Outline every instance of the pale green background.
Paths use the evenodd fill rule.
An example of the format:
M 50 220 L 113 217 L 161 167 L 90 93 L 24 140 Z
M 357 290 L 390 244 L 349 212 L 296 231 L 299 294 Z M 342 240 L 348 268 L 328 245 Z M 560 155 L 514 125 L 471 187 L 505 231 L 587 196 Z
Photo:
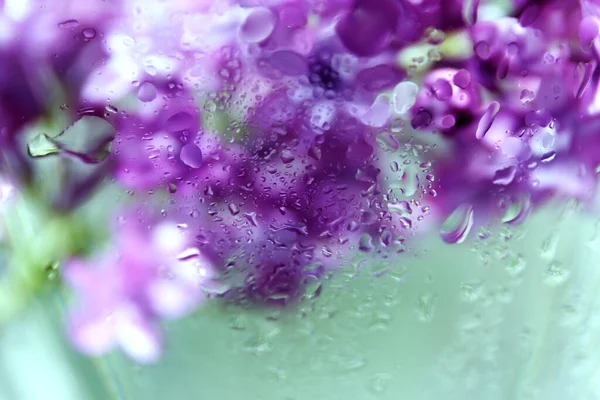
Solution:
M 72 353 L 64 343 L 58 299 L 50 298 L 41 301 L 0 332 L 0 400 L 167 399 L 284 400 L 455 399 L 502 399 L 587 400 L 600 399 L 600 275 L 597 262 L 600 243 L 596 221 L 568 206 L 551 206 L 533 216 L 524 227 L 495 229 L 489 239 L 456 245 L 443 244 L 435 232 L 425 238 L 411 251 L 397 257 L 392 272 L 379 278 L 372 277 L 377 266 L 365 266 L 353 280 L 355 269 L 351 264 L 326 284 L 321 297 L 291 315 L 253 314 L 234 308 L 206 307 L 193 317 L 166 325 L 169 347 L 160 366 L 138 367 L 117 353 L 93 362 Z

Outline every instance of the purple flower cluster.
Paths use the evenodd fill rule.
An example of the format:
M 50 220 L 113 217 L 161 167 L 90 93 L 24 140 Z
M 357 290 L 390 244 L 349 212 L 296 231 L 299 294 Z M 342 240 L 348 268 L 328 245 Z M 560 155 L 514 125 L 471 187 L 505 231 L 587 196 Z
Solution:
M 598 111 L 595 105 L 595 85 L 597 16 L 581 18 L 589 4 L 584 2 L 581 8 L 571 2 L 552 1 L 542 5 L 530 4 L 522 5 L 514 16 L 479 22 L 471 26 L 468 31 L 474 54 L 468 59 L 448 62 L 427 73 L 412 113 L 412 124 L 415 129 L 426 129 L 442 136 L 448 150 L 438 157 L 436 164 L 437 186 L 436 208 L 446 215 L 458 208 L 471 208 L 483 224 L 491 218 L 500 218 L 507 223 L 521 223 L 534 206 L 552 197 L 573 198 L 589 202 L 595 195 L 597 182 L 596 169 L 599 160 L 589 153 L 597 153 L 592 146 L 596 132 L 593 126 Z M 572 21 L 572 25 L 558 26 L 551 20 Z
M 78 298 L 71 320 L 71 336 L 78 349 L 98 355 L 118 345 L 139 362 L 153 362 L 160 352 L 159 320 L 190 313 L 207 296 L 250 306 L 287 306 L 319 294 L 304 289 L 349 261 L 357 251 L 384 258 L 405 251 L 407 241 L 418 232 L 435 228 L 448 244 L 465 240 L 474 226 L 492 222 L 521 223 L 536 205 L 556 196 L 591 201 L 596 191 L 596 168 L 600 162 L 597 103 L 600 9 L 593 1 L 512 1 L 493 6 L 474 0 L 256 0 L 215 2 L 206 0 L 92 2 L 88 8 L 66 0 L 47 9 L 3 12 L 8 28 L 0 39 L 0 135 L 4 170 L 28 184 L 36 157 L 64 157 L 94 169 L 81 180 L 68 179 L 55 206 L 64 211 L 83 202 L 106 176 L 129 192 L 137 206 L 149 212 L 127 214 L 126 223 L 117 224 L 108 248 L 86 261 L 78 257 L 66 262 L 63 276 Z M 28 138 L 27 127 L 46 119 L 67 121 L 60 130 Z
M 116 229 L 113 248 L 90 262 L 70 260 L 63 273 L 65 281 L 80 294 L 79 304 L 72 314 L 70 324 L 70 335 L 76 347 L 87 354 L 98 355 L 118 345 L 130 356 L 141 362 L 154 362 L 160 354 L 160 332 L 157 325 L 157 318 L 176 318 L 190 313 L 211 293 L 220 290 L 221 286 L 216 280 L 213 265 L 194 247 L 186 247 L 190 241 L 183 230 L 174 223 L 164 221 L 149 227 L 146 220 L 142 223 L 139 216 L 134 215 L 129 219 L 123 219 Z

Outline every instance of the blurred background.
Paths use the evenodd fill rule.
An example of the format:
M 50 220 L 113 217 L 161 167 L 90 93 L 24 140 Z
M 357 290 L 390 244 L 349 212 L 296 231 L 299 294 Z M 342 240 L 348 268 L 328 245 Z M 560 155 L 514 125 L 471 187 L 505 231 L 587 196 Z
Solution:
M 252 312 L 212 303 L 186 319 L 164 325 L 170 343 L 159 365 L 139 367 L 118 352 L 92 361 L 72 352 L 62 333 L 63 305 L 55 294 L 39 299 L 0 332 L 0 395 L 6 400 L 153 399 L 195 400 L 208 398 L 285 400 L 406 399 L 600 399 L 600 358 L 597 353 L 600 339 L 600 274 L 597 267 L 600 235 L 598 222 L 581 213 L 574 204 L 552 204 L 534 214 L 524 226 L 485 232 L 484 237 L 458 245 L 445 245 L 437 235 L 425 236 L 414 253 L 398 257 L 385 275 L 366 257 L 326 282 L 322 294 L 293 312 Z

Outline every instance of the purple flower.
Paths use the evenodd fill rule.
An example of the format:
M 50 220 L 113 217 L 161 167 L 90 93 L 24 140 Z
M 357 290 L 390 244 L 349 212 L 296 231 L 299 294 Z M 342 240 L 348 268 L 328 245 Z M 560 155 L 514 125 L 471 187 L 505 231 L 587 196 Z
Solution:
M 434 167 L 436 197 L 432 201 L 441 215 L 449 216 L 449 225 L 454 224 L 454 234 L 446 230 L 443 239 L 452 242 L 464 239 L 472 225 L 499 219 L 507 223 L 521 223 L 534 206 L 553 197 L 575 198 L 590 201 L 596 189 L 595 162 L 584 155 L 580 137 L 584 135 L 587 142 L 596 135 L 586 128 L 591 120 L 582 109 L 590 107 L 592 100 L 582 87 L 595 79 L 589 73 L 589 58 L 582 49 L 570 49 L 565 46 L 553 47 L 553 40 L 573 38 L 578 32 L 549 25 L 542 15 L 572 15 L 572 10 L 555 1 L 542 9 L 540 17 L 531 19 L 524 10 L 520 20 L 508 19 L 477 23 L 470 28 L 475 58 L 457 65 L 454 69 L 440 68 L 429 73 L 412 110 L 412 124 L 415 129 L 439 131 L 449 151 L 438 155 Z M 497 101 L 483 100 L 486 89 Z
M 109 351 L 116 346 L 121 347 L 129 356 L 142 363 L 154 362 L 158 359 L 161 347 L 159 329 L 150 312 L 146 311 L 143 307 L 137 304 L 134 298 L 129 299 L 137 289 L 128 281 L 135 279 L 132 272 L 128 272 L 115 270 L 114 266 L 117 260 L 106 260 L 107 265 L 96 265 L 92 268 L 78 261 L 72 261 L 64 272 L 65 279 L 71 287 L 85 295 L 85 299 L 80 304 L 79 309 L 71 313 L 69 325 L 70 335 L 74 345 L 82 352 L 92 355 L 101 355 Z M 140 276 L 135 277 L 141 281 Z
M 90 260 L 73 259 L 66 263 L 64 277 L 77 296 L 70 317 L 70 334 L 76 346 L 87 354 L 102 354 L 118 346 L 139 362 L 155 362 L 162 346 L 160 319 L 180 317 L 195 310 L 207 296 L 250 306 L 290 306 L 319 293 L 306 294 L 307 288 L 361 252 L 385 259 L 405 251 L 412 236 L 435 225 L 446 243 L 464 242 L 475 227 L 495 222 L 520 224 L 534 208 L 551 198 L 571 198 L 592 202 L 597 185 L 596 172 L 600 159 L 597 115 L 600 12 L 594 1 L 513 1 L 510 14 L 489 18 L 501 8 L 474 0 L 281 0 L 209 1 L 176 0 L 135 8 L 127 2 L 87 5 L 66 1 L 48 11 L 28 9 L 23 17 L 10 16 L 0 43 L 0 116 L 4 171 L 22 175 L 30 185 L 42 159 L 59 159 L 68 172 L 52 203 L 67 214 L 107 177 L 130 194 L 133 208 L 160 207 L 160 220 L 141 213 L 125 214 L 125 222 L 116 226 L 105 252 L 92 252 Z M 40 132 L 43 120 L 64 120 L 56 132 Z M 22 142 L 36 128 L 34 141 Z
M 146 363 L 156 361 L 161 352 L 161 338 L 158 318 L 178 318 L 193 311 L 206 297 L 206 293 L 215 287 L 213 267 L 202 255 L 197 248 L 188 247 L 184 232 L 173 223 L 165 222 L 148 229 L 144 225 L 136 226 L 136 221 L 129 221 L 117 227 L 116 247 L 87 262 L 73 259 L 65 266 L 64 279 L 77 295 L 76 303 L 69 320 L 70 334 L 74 344 L 83 352 L 93 355 L 100 355 L 118 346 L 138 362 Z
M 209 148 L 201 149 L 194 143 L 202 133 L 199 126 L 200 114 L 190 95 L 185 96 L 181 85 L 174 82 L 163 82 L 159 85 L 155 80 L 145 80 L 138 92 L 139 110 L 134 114 L 125 113 L 117 119 L 116 125 L 122 139 L 115 144 L 114 152 L 118 158 L 117 176 L 122 183 L 133 188 L 149 189 L 175 182 L 177 178 L 184 179 L 187 172 L 202 167 L 203 158 L 209 159 Z M 149 92 L 154 90 L 154 99 L 149 101 Z M 196 146 L 196 152 L 190 152 L 191 146 Z M 161 109 L 161 105 L 169 107 Z
M 374 56 L 387 49 L 397 49 L 415 42 L 421 38 L 427 28 L 453 29 L 462 25 L 461 10 L 461 4 L 455 1 L 429 0 L 422 1 L 402 0 L 354 0 L 349 8 L 344 14 L 336 26 L 336 32 L 346 48 L 355 54 L 362 57 Z

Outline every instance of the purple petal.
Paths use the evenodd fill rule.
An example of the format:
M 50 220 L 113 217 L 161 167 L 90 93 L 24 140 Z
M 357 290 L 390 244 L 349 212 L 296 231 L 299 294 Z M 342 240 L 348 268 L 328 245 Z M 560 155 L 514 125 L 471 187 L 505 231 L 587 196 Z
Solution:
M 90 310 L 83 309 L 83 310 L 72 316 L 71 317 L 69 329 L 69 335 L 75 347 L 80 351 L 86 354 L 96 356 L 102 355 L 113 349 L 116 344 L 116 339 L 114 335 L 113 326 L 104 318 L 98 318 L 89 314 Z
M 142 364 L 149 364 L 157 362 L 162 351 L 160 334 L 155 323 L 146 319 L 135 307 L 125 307 L 111 317 L 115 318 L 114 325 L 114 333 L 115 339 L 119 344 L 125 353 L 134 360 Z

